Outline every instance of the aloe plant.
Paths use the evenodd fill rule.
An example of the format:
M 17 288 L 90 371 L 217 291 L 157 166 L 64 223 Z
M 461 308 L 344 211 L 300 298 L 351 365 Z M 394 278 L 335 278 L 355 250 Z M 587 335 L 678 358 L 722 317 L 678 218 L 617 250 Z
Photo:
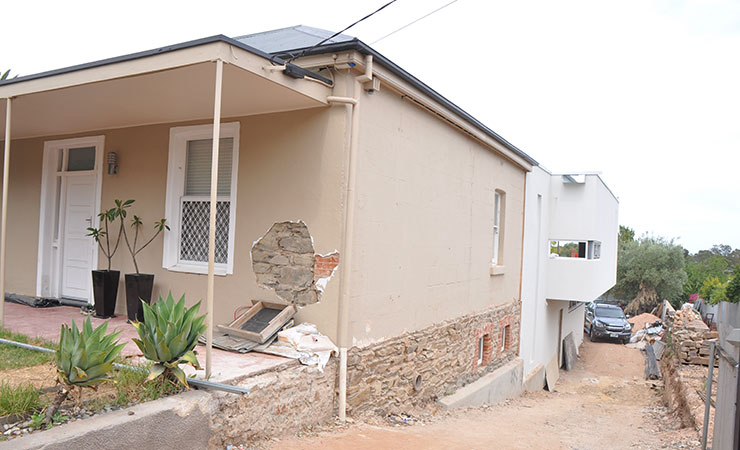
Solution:
M 205 330 L 207 326 L 204 322 L 206 315 L 196 316 L 200 306 L 200 301 L 190 308 L 185 308 L 185 295 L 175 302 L 170 291 L 165 301 L 160 297 L 153 307 L 142 301 L 144 322 L 133 322 L 140 339 L 132 339 L 142 352 L 145 357 L 155 363 L 151 368 L 148 379 L 154 379 L 160 376 L 165 380 L 177 382 L 188 388 L 185 372 L 178 366 L 182 364 L 188 364 L 200 370 L 200 367 L 194 349 L 198 338 Z
M 120 332 L 116 332 L 106 335 L 107 327 L 107 322 L 104 322 L 94 330 L 89 316 L 80 330 L 73 321 L 71 329 L 67 324 L 62 324 L 60 338 L 56 354 L 56 361 L 58 380 L 62 385 L 56 396 L 54 402 L 47 408 L 45 423 L 49 423 L 60 405 L 67 397 L 71 390 L 77 387 L 81 392 L 82 388 L 91 388 L 95 390 L 98 385 L 110 379 L 108 373 L 112 370 L 114 359 L 119 355 L 125 344 L 118 344 L 117 338 Z

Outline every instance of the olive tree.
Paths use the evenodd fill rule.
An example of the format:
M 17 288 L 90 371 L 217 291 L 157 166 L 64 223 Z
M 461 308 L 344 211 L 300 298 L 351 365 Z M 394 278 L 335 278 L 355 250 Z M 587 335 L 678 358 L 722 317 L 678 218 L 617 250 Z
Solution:
M 657 299 L 668 299 L 675 303 L 680 302 L 684 282 L 687 277 L 684 265 L 684 255 L 683 248 L 672 241 L 659 237 L 644 235 L 636 240 L 620 240 L 617 273 L 617 282 L 612 291 L 626 298 L 635 299 L 641 293 L 641 298 L 651 298 L 650 303 L 657 303 Z M 642 312 L 654 306 L 645 304 L 637 308 Z

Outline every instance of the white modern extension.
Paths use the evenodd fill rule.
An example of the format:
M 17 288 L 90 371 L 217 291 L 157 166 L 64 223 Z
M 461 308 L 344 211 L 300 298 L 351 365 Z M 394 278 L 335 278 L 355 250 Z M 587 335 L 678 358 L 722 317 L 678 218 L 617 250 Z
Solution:
M 524 362 L 524 376 L 526 389 L 539 389 L 543 388 L 546 369 L 556 370 L 562 365 L 563 341 L 571 332 L 577 348 L 583 341 L 584 303 L 595 300 L 616 283 L 618 220 L 618 200 L 597 174 L 552 174 L 539 167 L 527 174 L 522 279 L 522 306 L 520 354 Z

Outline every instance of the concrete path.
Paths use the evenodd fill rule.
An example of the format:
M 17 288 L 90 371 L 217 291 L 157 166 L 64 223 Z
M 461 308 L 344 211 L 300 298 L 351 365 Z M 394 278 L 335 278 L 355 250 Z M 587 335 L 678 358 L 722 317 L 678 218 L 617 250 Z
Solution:
M 5 328 L 32 337 L 39 337 L 54 342 L 58 342 L 62 322 L 70 325 L 74 321 L 80 327 L 87 316 L 81 313 L 79 307 L 63 306 L 44 308 L 37 308 L 9 302 L 5 302 Z M 291 359 L 253 352 L 245 354 L 241 354 L 213 349 L 213 370 L 211 381 L 224 382 L 249 375 L 259 371 L 276 367 L 282 364 L 291 363 Z M 91 316 L 91 321 L 95 328 L 105 321 L 109 323 L 107 332 L 120 331 L 119 342 L 126 342 L 126 346 L 121 353 L 125 356 L 136 356 L 142 354 L 131 338 L 138 336 L 134 327 L 128 323 L 126 316 L 121 315 L 108 319 L 98 319 Z M 199 344 L 196 349 L 201 366 L 205 364 L 205 346 Z M 204 377 L 204 370 L 196 371 L 186 367 L 188 373 L 196 373 L 200 379 Z

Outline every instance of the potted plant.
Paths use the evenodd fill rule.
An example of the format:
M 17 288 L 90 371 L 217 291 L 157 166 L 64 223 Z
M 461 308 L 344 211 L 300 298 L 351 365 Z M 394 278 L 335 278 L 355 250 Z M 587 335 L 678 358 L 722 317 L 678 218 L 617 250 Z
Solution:
M 123 227 L 122 221 L 114 247 L 111 249 L 109 229 L 109 224 L 113 224 L 117 216 L 117 208 L 112 208 L 103 212 L 98 215 L 102 226 L 99 228 L 88 227 L 89 235 L 97 242 L 100 249 L 107 259 L 108 262 L 106 270 L 92 270 L 93 289 L 95 312 L 96 317 L 105 318 L 113 317 L 115 312 L 118 288 L 120 277 L 120 271 L 115 270 L 111 270 L 111 261 L 119 246 Z
M 134 229 L 134 233 L 133 240 L 130 240 L 126 231 L 126 227 L 122 226 L 121 230 L 127 247 L 132 258 L 135 270 L 135 273 L 126 274 L 125 278 L 127 309 L 127 313 L 129 321 L 143 322 L 144 318 L 141 300 L 150 305 L 154 279 L 154 274 L 144 274 L 140 273 L 136 257 L 141 251 L 154 241 L 159 234 L 166 229 L 169 230 L 169 226 L 166 223 L 166 219 L 162 218 L 154 224 L 155 234 L 147 241 L 143 245 L 139 245 L 139 240 L 140 230 L 143 224 L 142 220 L 139 216 L 133 215 L 133 219 L 131 225 Z M 134 203 L 134 200 L 115 200 L 117 215 L 120 219 L 123 226 L 127 213 L 126 209 Z

